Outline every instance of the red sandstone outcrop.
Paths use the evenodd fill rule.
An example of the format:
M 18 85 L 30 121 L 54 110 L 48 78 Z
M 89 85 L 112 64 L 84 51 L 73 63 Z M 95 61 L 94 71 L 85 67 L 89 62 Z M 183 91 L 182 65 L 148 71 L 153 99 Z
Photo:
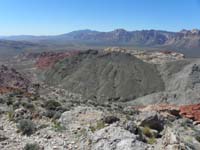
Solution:
M 71 52 L 56 52 L 58 53 L 54 52 L 45 52 L 41 53 L 36 63 L 36 67 L 40 69 L 45 69 L 51 67 L 57 62 L 63 59 L 77 54 L 78 52 L 79 51 L 75 51 Z
M 180 115 L 193 120 L 197 122 L 198 123 L 200 123 L 200 104 L 192 104 L 194 105 L 190 105 L 180 106 Z
M 176 116 L 179 115 L 186 118 L 191 119 L 197 123 L 199 124 L 200 122 L 200 104 L 186 105 L 179 106 L 167 104 L 156 104 L 154 105 L 143 106 L 133 107 L 133 108 L 138 110 L 142 112 L 147 111 L 155 111 L 160 112 L 165 114 L 163 115 L 172 115 Z

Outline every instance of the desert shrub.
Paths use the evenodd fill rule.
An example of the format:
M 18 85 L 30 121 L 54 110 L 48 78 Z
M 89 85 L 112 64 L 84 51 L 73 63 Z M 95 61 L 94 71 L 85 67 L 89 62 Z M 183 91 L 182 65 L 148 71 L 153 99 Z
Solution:
M 52 110 L 47 110 L 44 114 L 44 116 L 49 117 L 47 118 L 59 119 L 61 115 L 61 112 Z
M 23 150 L 40 150 L 40 146 L 36 143 L 27 143 L 24 148 Z
M 22 105 L 23 107 L 29 110 L 33 111 L 35 108 L 33 104 L 31 103 L 23 102 Z
M 54 131 L 59 132 L 61 132 L 66 129 L 63 125 L 60 124 L 62 123 L 55 121 L 57 120 L 53 120 L 53 126 L 52 126 Z
M 94 132 L 99 130 L 105 127 L 106 127 L 105 122 L 101 121 L 97 121 L 96 125 L 92 126 L 89 127 L 92 132 Z
M 49 110 L 58 110 L 59 108 L 60 106 L 61 108 L 61 104 L 59 102 L 52 100 L 48 100 L 50 101 L 47 101 L 44 105 L 45 108 Z
M 5 99 L 1 98 L 0 99 L 0 104 L 4 104 L 6 102 Z
M 148 139 L 147 143 L 152 145 L 152 144 L 156 143 L 156 139 L 153 137 L 152 137 Z
M 21 103 L 18 101 L 14 103 L 13 104 L 13 108 L 14 110 L 20 108 Z
M 107 116 L 103 118 L 104 123 L 109 124 L 111 124 L 120 120 L 120 119 L 114 116 Z
M 195 138 L 199 143 L 200 141 L 200 136 L 196 136 Z
M 144 143 L 145 142 L 149 143 L 147 144 L 152 144 L 156 143 L 156 138 L 152 131 L 151 130 L 148 126 L 146 126 L 141 129 L 142 133 L 145 137 Z
M 45 111 L 44 116 L 55 119 L 59 119 L 62 113 L 67 110 L 66 108 L 62 107 L 60 103 L 56 101 L 52 100 L 48 100 L 50 101 L 45 102 L 42 107 L 44 107 L 46 109 L 46 113 Z
M 35 132 L 36 130 L 36 126 L 31 120 L 27 119 L 22 119 L 24 120 L 20 120 L 17 126 L 18 130 L 21 132 L 22 132 L 23 135 L 28 135 L 29 136 Z
M 150 138 L 154 137 L 153 136 L 153 135 L 150 128 L 146 126 L 147 127 L 142 128 L 142 133 L 146 136 Z
M 14 112 L 12 111 L 10 111 L 7 113 L 9 121 L 13 121 L 14 119 Z
M 7 105 L 9 106 L 13 104 L 13 102 L 14 102 L 12 97 L 8 97 L 8 98 L 6 102 Z

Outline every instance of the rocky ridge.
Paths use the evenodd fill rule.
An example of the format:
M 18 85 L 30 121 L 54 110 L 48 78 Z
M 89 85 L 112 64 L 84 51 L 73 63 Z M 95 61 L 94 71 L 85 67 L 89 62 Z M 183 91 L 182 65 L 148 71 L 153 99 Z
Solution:
M 54 52 L 44 52 L 39 55 L 35 65 L 36 65 L 36 67 L 40 69 L 51 68 L 55 63 L 64 59 L 65 58 L 70 57 L 78 53 L 79 52 L 74 51 L 72 52 L 56 52 L 58 53 Z
M 181 60 L 183 60 L 185 56 L 184 55 L 184 54 L 172 51 L 144 51 L 140 50 L 128 49 L 117 47 L 112 47 L 104 49 L 104 51 L 109 53 L 116 52 L 127 53 L 132 55 L 138 58 L 139 59 L 143 60 L 145 62 L 156 64 L 163 64 L 169 62 Z
M 72 92 L 82 94 L 86 97 L 93 99 L 98 99 L 102 101 L 106 100 L 115 101 L 127 101 L 134 98 L 152 93 L 158 91 L 164 90 L 163 82 L 157 70 L 155 65 L 146 63 L 129 54 L 119 53 L 103 53 L 93 50 L 89 50 L 79 54 L 65 59 L 59 62 L 52 68 L 48 70 L 45 74 L 47 83 L 53 85 L 58 85 Z

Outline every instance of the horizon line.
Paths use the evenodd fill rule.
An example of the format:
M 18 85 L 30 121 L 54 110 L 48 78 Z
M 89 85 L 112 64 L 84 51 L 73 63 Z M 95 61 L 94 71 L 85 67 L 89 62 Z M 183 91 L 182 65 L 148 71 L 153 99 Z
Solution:
M 161 29 L 140 29 L 132 30 L 128 30 L 124 28 L 116 28 L 116 29 L 104 31 L 89 29 L 83 29 L 73 30 L 66 32 L 54 34 L 16 34 L 0 35 L 0 38 L 5 37 L 21 36 L 33 36 L 37 37 L 42 36 L 57 36 L 67 34 L 73 32 L 80 31 L 84 31 L 89 30 L 87 31 L 102 32 L 111 32 L 117 30 L 124 30 L 128 32 L 141 31 L 149 31 L 153 30 L 158 31 L 173 32 L 181 32 L 183 30 L 189 31 L 196 30 L 200 30 L 199 28 L 195 28 L 189 29 L 184 28 L 179 30 L 173 31 Z

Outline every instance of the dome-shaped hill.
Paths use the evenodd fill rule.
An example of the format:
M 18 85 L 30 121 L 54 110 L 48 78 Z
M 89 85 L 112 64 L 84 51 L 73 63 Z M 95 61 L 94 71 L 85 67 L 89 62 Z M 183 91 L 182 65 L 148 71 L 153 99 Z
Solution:
M 112 53 L 102 53 L 92 50 L 88 50 L 90 51 L 83 52 L 71 57 L 65 59 L 59 62 L 52 68 L 46 72 L 46 82 L 55 85 L 59 85 L 72 92 L 84 94 L 83 95 L 88 98 L 95 98 L 103 100 L 128 100 L 149 94 L 155 92 L 164 90 L 164 85 L 159 73 L 154 65 L 146 63 L 140 60 L 135 57 L 128 54 L 114 52 Z

